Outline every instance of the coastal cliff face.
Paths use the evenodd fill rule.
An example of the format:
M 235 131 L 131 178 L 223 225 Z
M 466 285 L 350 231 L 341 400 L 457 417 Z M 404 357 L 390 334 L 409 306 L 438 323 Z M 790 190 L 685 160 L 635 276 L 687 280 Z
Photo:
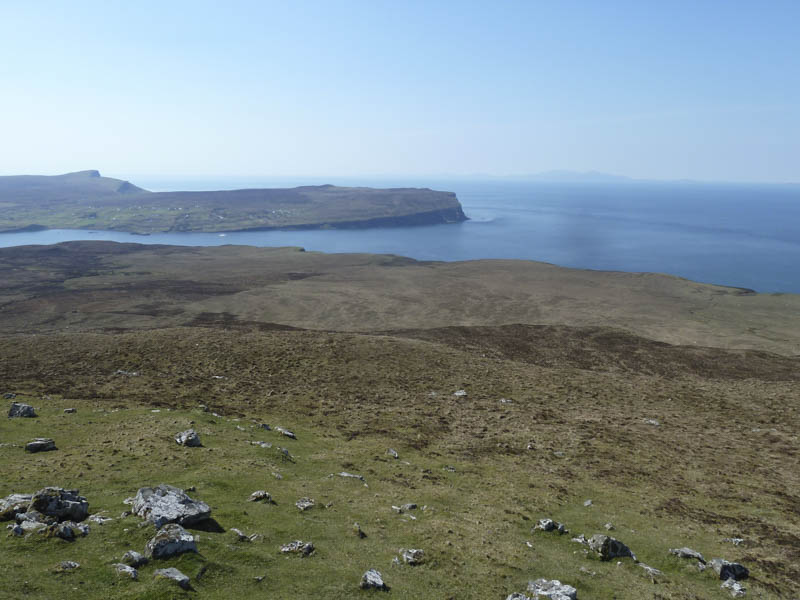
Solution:
M 103 177 L 96 171 L 84 171 L 60 176 L 22 176 L 0 177 L 0 233 L 35 228 L 102 229 L 144 234 L 160 232 L 219 232 L 253 230 L 386 227 L 457 223 L 467 219 L 454 193 L 420 188 L 402 188 L 382 189 L 325 185 L 280 189 L 255 189 L 185 192 L 150 192 L 125 181 Z

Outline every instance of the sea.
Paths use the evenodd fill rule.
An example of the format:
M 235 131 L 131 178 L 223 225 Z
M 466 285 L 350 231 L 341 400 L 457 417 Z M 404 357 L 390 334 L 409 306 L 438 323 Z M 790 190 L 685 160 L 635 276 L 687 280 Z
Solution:
M 427 187 L 456 193 L 469 220 L 459 224 L 390 228 L 209 233 L 167 233 L 142 236 L 118 232 L 79 230 L 51 230 L 0 235 L 0 247 L 90 239 L 140 243 L 203 246 L 238 244 L 261 246 L 300 246 L 309 251 L 394 254 L 427 261 L 458 261 L 489 258 L 537 260 L 573 268 L 614 271 L 665 273 L 696 281 L 750 289 L 765 293 L 800 293 L 800 184 L 727 184 L 684 182 L 550 182 L 496 179 L 396 179 L 205 177 L 131 177 L 132 183 L 153 191 L 228 189 L 330 184 L 381 187 Z

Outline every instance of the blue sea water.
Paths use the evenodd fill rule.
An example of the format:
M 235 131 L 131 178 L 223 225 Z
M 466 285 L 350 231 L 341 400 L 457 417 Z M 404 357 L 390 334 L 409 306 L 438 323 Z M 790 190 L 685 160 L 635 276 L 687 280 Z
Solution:
M 60 230 L 0 235 L 0 247 L 84 239 L 102 239 L 128 242 L 191 245 L 246 244 L 260 246 L 301 246 L 311 251 L 391 253 L 423 260 L 462 260 L 488 258 L 527 259 L 586 269 L 668 273 L 693 280 L 771 292 L 800 293 L 800 185 L 773 185 L 625 182 L 621 183 L 555 183 L 514 181 L 349 179 L 201 178 L 170 178 L 138 177 L 132 182 L 154 191 L 332 184 L 386 187 L 428 187 L 456 192 L 470 221 L 459 224 L 386 229 L 242 232 L 225 234 L 191 233 L 154 234 L 146 237 L 117 232 Z

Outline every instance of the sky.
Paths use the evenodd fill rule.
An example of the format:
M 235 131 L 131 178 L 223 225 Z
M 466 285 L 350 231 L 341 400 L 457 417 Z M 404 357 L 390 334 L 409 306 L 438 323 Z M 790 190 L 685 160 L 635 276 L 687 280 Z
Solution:
M 637 178 L 800 182 L 800 4 L 797 0 L 543 1 L 346 0 L 308 1 L 50 1 L 0 0 L 0 174 L 51 174 L 89 169 L 129 179 L 137 175 L 381 176 L 518 175 L 558 169 L 603 171 Z

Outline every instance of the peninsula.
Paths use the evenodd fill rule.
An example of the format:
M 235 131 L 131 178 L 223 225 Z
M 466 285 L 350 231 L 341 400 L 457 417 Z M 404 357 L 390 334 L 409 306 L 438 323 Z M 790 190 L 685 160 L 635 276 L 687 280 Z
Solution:
M 248 189 L 221 191 L 151 192 L 123 180 L 102 177 L 96 169 L 55 176 L 0 176 L 0 233 L 6 232 L 55 228 L 72 229 L 100 229 L 145 234 L 161 232 L 226 232 L 247 230 L 388 227 L 456 223 L 467 220 L 455 193 L 416 188 L 382 189 L 326 185 L 279 189 Z

